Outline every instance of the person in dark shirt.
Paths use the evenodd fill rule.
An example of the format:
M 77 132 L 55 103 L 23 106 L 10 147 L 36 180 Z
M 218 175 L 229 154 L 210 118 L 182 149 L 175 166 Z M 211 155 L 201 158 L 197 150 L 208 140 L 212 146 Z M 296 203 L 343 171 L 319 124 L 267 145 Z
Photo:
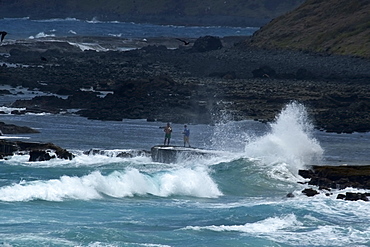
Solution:
M 190 131 L 187 127 L 187 125 L 184 125 L 184 131 L 182 133 L 184 136 L 184 147 L 185 147 L 187 143 L 189 147 L 191 147 L 190 144 Z

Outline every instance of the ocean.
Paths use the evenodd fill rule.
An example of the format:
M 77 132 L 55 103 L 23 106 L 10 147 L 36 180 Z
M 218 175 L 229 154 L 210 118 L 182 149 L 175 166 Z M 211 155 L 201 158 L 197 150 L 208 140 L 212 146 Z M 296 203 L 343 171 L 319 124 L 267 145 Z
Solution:
M 108 22 L 95 19 L 89 20 L 84 20 L 73 18 L 57 19 L 33 20 L 26 17 L 24 18 L 6 18 L 0 19 L 0 29 L 8 32 L 7 39 L 12 39 L 16 40 L 23 39 L 35 39 L 49 37 L 62 37 L 85 36 L 108 37 L 135 38 L 166 37 L 176 37 L 197 38 L 203 36 L 209 35 L 221 37 L 230 36 L 251 36 L 259 27 L 234 27 L 212 26 L 185 26 L 163 25 L 156 25 L 148 23 L 141 24 L 139 23 L 112 21 Z
M 137 151 L 148 150 L 153 146 L 163 144 L 164 132 L 159 128 L 167 123 L 149 122 L 143 119 L 116 121 L 105 121 L 91 120 L 67 112 L 63 114 L 38 114 L 12 115 L 9 104 L 18 98 L 29 98 L 43 93 L 22 88 L 3 87 L 14 93 L 0 97 L 1 122 L 39 129 L 40 133 L 30 134 L 4 135 L 4 139 L 43 142 L 51 142 L 72 152 L 76 157 L 71 160 L 54 160 L 38 162 L 28 162 L 29 155 L 21 153 L 0 161 L 0 246 L 72 246 L 105 247 L 128 246 L 267 246 L 271 247 L 304 246 L 370 246 L 369 202 L 336 200 L 338 193 L 365 191 L 351 188 L 322 192 L 314 197 L 308 197 L 300 192 L 310 186 L 297 182 L 306 182 L 296 172 L 311 165 L 369 165 L 370 133 L 336 134 L 316 130 L 305 106 L 295 101 L 286 105 L 276 117 L 274 122 L 267 124 L 254 121 L 231 121 L 228 115 L 224 115 L 217 125 L 189 124 L 191 145 L 196 148 L 217 151 L 213 157 L 194 156 L 177 158 L 176 162 L 168 164 L 156 162 Z M 73 19 L 34 21 L 25 18 L 0 20 L 1 25 L 5 22 L 27 22 L 31 28 L 21 27 L 11 32 L 23 39 L 37 39 L 37 34 L 51 30 L 72 30 L 80 35 L 104 35 L 81 27 L 97 24 Z M 198 28 L 154 26 L 170 36 L 195 37 L 196 33 L 189 32 Z M 182 124 L 172 124 L 173 130 L 171 145 L 183 146 Z M 131 35 L 141 38 L 148 37 L 139 34 L 144 24 L 129 24 L 134 27 Z M 235 33 L 236 28 L 220 27 L 209 27 L 223 34 Z M 133 153 L 133 157 L 118 157 L 121 151 Z M 114 22 L 103 24 L 113 29 L 122 24 Z M 100 154 L 85 154 L 91 149 L 105 151 Z M 286 197 L 291 192 L 295 197 Z M 156 31 L 150 34 L 155 38 Z

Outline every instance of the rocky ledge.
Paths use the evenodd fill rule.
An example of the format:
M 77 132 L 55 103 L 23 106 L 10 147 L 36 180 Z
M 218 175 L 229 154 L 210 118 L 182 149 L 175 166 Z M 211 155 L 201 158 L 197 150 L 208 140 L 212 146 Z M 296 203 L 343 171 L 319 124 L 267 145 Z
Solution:
M 356 188 L 361 189 L 370 189 L 370 166 L 313 166 L 308 170 L 299 170 L 299 174 L 304 178 L 311 179 L 307 184 L 312 185 L 319 186 L 319 190 L 328 192 L 332 189 Z M 339 199 L 352 200 L 363 200 L 368 201 L 368 197 L 370 193 L 360 193 L 346 192 L 346 194 L 339 194 L 337 198 Z M 305 191 L 301 191 L 308 196 L 313 196 L 320 193 L 319 192 L 311 188 L 303 190 Z
M 40 143 L 30 142 L 16 141 L 0 140 L 0 158 L 3 159 L 7 157 L 12 155 L 17 152 L 24 153 L 28 153 L 30 156 L 29 161 L 44 161 L 56 158 L 67 159 L 71 160 L 73 158 L 73 154 L 66 150 L 52 143 Z
M 33 133 L 39 133 L 39 131 L 29 127 L 25 126 L 19 126 L 11 124 L 7 124 L 3 122 L 0 122 L 0 133 L 5 134 L 16 134 Z
M 109 44 L 110 51 L 102 52 L 91 50 L 82 51 L 65 40 L 60 42 L 43 40 L 5 44 L 0 47 L 0 53 L 10 54 L 1 58 L 5 65 L 0 67 L 0 79 L 2 83 L 38 89 L 66 97 L 46 96 L 14 102 L 14 107 L 25 107 L 26 111 L 35 112 L 45 111 L 56 113 L 76 108 L 79 115 L 93 119 L 120 121 L 124 118 L 136 118 L 183 123 L 213 123 L 219 121 L 222 114 L 228 114 L 230 119 L 238 120 L 251 119 L 262 121 L 272 121 L 285 105 L 292 101 L 297 101 L 306 105 L 316 127 L 323 130 L 340 133 L 363 132 L 370 131 L 370 60 L 365 58 L 279 50 L 267 50 L 246 46 L 243 37 L 226 37 L 221 39 L 205 37 L 190 41 L 188 46 L 175 39 L 167 38 L 143 41 L 134 43 L 139 49 L 124 51 L 115 50 L 124 40 L 117 38 L 101 39 L 94 37 L 80 37 L 80 42 L 95 42 L 99 44 Z

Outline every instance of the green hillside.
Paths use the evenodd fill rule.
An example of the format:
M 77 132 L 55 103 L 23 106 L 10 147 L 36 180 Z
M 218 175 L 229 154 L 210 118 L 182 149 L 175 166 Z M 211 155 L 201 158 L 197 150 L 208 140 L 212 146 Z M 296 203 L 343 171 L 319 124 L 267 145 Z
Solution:
M 284 48 L 325 52 L 336 54 L 354 55 L 365 57 L 370 57 L 370 0 L 327 0 L 323 1 L 317 0 L 309 0 L 293 11 L 275 19 L 255 33 L 252 39 L 252 44 L 257 46 L 271 48 Z
M 10 1 L 4 0 L 0 0 L 0 16 L 5 17 L 23 17 L 27 16 L 34 19 L 45 18 L 65 17 L 90 18 L 95 17 L 102 20 L 130 20 L 137 21 L 137 20 L 179 24 L 196 24 L 205 20 L 221 24 L 226 21 L 229 25 L 234 22 L 239 23 L 256 21 L 254 22 L 264 23 L 299 6 L 305 0 L 196 0 L 181 1 L 175 0 L 69 0 L 14 0 Z

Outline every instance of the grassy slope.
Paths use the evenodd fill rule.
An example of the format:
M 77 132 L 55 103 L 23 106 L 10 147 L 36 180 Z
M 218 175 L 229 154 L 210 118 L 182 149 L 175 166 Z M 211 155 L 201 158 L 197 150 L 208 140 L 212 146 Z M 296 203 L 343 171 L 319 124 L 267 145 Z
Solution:
M 295 10 L 280 17 L 275 19 L 255 33 L 252 40 L 252 44 L 263 47 L 274 48 L 289 48 L 348 55 L 355 55 L 365 57 L 370 57 L 370 0 L 309 0 Z

